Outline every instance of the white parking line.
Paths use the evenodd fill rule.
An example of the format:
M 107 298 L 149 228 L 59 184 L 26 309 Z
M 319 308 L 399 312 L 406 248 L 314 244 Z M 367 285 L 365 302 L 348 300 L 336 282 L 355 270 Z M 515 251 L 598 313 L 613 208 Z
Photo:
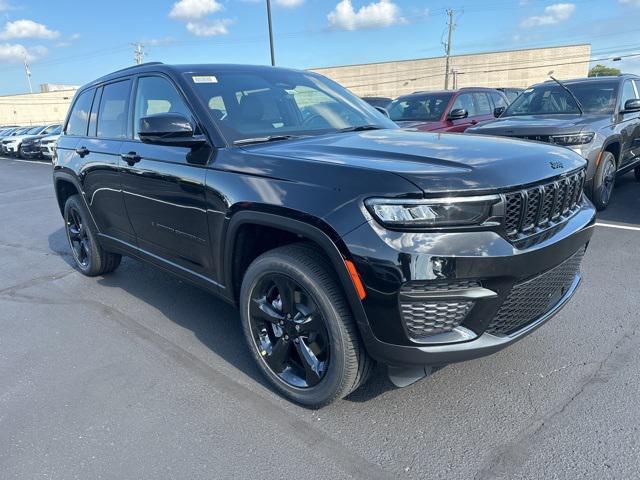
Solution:
M 600 222 L 596 222 L 596 226 L 599 226 L 609 228 L 619 229 L 623 230 L 640 231 L 640 227 L 630 226 L 624 225 L 612 224 Z
M 42 161 L 33 160 L 13 159 L 7 159 L 14 162 L 28 163 L 31 164 L 38 164 L 40 165 L 51 166 L 51 163 L 42 162 Z

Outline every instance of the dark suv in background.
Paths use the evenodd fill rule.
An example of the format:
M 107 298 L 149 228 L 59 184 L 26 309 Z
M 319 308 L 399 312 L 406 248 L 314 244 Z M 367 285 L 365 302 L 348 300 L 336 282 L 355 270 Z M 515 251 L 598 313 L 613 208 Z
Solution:
M 497 119 L 467 130 L 468 133 L 506 136 L 550 143 L 568 147 L 588 160 L 586 188 L 598 209 L 604 209 L 609 203 L 617 174 L 621 174 L 635 168 L 636 179 L 640 180 L 640 77 L 632 75 L 622 75 L 617 77 L 595 77 L 559 82 L 552 80 L 533 86 L 525 91 L 501 114 Z
M 509 102 L 504 94 L 493 88 L 465 88 L 458 90 L 427 92 L 418 92 L 399 97 L 386 107 L 391 119 L 404 128 L 410 128 L 420 131 L 443 132 L 463 132 L 468 128 L 481 122 L 494 118 L 493 113 L 496 108 L 506 107 Z
M 113 73 L 78 90 L 54 155 L 53 182 L 76 267 L 89 277 L 115 271 L 123 254 L 143 260 L 195 283 L 238 307 L 249 351 L 272 385 L 291 400 L 316 408 L 346 395 L 367 380 L 375 360 L 388 364 L 392 381 L 403 386 L 427 375 L 433 368 L 493 353 L 515 342 L 548 320 L 570 299 L 580 281 L 579 266 L 593 231 L 595 208 L 582 194 L 586 162 L 574 152 L 551 145 L 473 136 L 430 134 L 403 130 L 366 103 L 332 81 L 314 73 L 269 67 L 148 64 Z

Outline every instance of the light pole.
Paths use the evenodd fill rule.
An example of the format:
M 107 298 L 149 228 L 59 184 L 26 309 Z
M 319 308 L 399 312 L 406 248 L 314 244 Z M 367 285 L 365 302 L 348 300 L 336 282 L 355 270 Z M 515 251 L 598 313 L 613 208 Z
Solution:
M 274 45 L 273 38 L 272 21 L 271 8 L 271 4 L 270 0 L 266 0 L 268 23 L 269 35 L 270 45 L 271 65 L 275 67 L 275 60 Z

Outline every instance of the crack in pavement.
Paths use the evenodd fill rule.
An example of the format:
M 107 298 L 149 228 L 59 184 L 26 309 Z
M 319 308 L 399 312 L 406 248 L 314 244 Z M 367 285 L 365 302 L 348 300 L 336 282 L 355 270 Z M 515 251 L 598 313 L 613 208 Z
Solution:
M 602 375 L 610 360 L 613 365 L 625 364 L 624 359 L 630 354 L 628 346 L 626 350 L 620 350 L 626 341 L 631 340 L 636 336 L 638 328 L 635 328 L 629 332 L 625 332 L 615 343 L 609 352 L 599 362 L 589 362 L 597 365 L 590 374 L 584 376 L 582 381 L 574 393 L 550 411 L 534 420 L 512 441 L 503 445 L 496 454 L 487 462 L 485 467 L 478 471 L 473 480 L 485 480 L 498 478 L 501 476 L 505 478 L 513 478 L 512 472 L 519 466 L 523 464 L 528 455 L 529 444 L 533 437 L 557 417 L 562 415 L 569 406 L 579 397 L 583 394 L 588 387 L 596 383 L 601 379 L 606 379 L 606 375 Z

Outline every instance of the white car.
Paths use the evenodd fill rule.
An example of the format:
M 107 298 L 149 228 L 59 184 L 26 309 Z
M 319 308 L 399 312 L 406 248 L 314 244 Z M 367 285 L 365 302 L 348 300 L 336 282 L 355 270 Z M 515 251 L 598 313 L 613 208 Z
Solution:
M 54 134 L 42 138 L 40 141 L 40 147 L 41 153 L 43 157 L 48 159 L 52 159 L 54 154 L 57 142 L 61 134 Z
M 43 135 L 50 133 L 57 128 L 60 124 L 51 124 L 53 125 L 36 126 L 29 129 L 18 134 L 4 139 L 1 146 L 2 153 L 17 156 L 19 153 L 20 147 L 23 140 L 28 137 Z

